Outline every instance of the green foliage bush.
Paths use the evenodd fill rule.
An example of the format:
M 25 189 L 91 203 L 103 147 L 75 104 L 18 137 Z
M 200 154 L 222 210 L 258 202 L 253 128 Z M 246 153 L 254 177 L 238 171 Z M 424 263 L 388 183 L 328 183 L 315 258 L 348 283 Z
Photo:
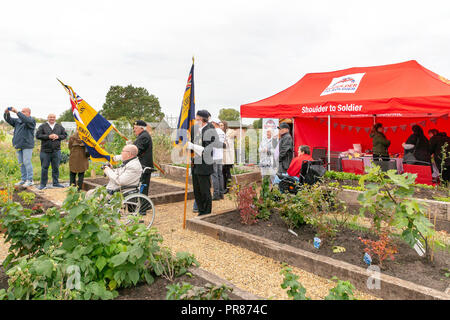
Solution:
M 229 300 L 229 294 L 234 290 L 226 285 L 216 286 L 208 283 L 203 287 L 197 287 L 185 282 L 181 284 L 179 283 L 166 286 L 168 290 L 166 297 L 167 300 Z
M 48 210 L 44 216 L 37 218 L 29 216 L 30 210 L 22 210 L 19 204 L 9 203 L 2 211 L 1 222 L 6 228 L 6 240 L 10 245 L 10 254 L 6 261 L 6 273 L 9 278 L 9 289 L 0 293 L 4 299 L 112 299 L 118 295 L 117 289 L 133 286 L 140 282 L 152 283 L 155 276 L 161 275 L 161 246 L 162 238 L 154 228 L 148 229 L 135 218 L 130 224 L 120 223 L 121 194 L 117 193 L 109 199 L 105 188 L 98 189 L 92 198 L 85 198 L 85 194 L 71 187 L 61 209 L 53 208 Z M 177 275 L 196 260 L 190 256 L 179 256 L 180 261 L 175 262 Z M 62 216 L 62 212 L 66 212 L 67 216 Z

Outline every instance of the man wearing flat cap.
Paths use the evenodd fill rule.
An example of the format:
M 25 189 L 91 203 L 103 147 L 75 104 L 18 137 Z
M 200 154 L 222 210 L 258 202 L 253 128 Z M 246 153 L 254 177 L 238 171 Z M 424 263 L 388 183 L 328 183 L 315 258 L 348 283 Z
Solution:
M 199 110 L 196 114 L 196 121 L 191 132 L 191 139 L 193 142 L 188 142 L 187 147 L 189 149 L 194 153 L 194 157 L 192 159 L 192 178 L 195 201 L 200 215 L 210 214 L 212 209 L 211 184 L 211 176 L 214 172 L 213 165 L 213 151 L 214 147 L 220 147 L 215 145 L 220 143 L 215 128 L 208 120 L 210 116 L 209 112 L 205 110 Z
M 293 158 L 293 140 L 290 134 L 290 128 L 288 124 L 283 122 L 278 126 L 280 138 L 279 143 L 279 154 L 278 161 L 279 165 L 278 169 L 278 173 L 286 173 L 288 169 Z

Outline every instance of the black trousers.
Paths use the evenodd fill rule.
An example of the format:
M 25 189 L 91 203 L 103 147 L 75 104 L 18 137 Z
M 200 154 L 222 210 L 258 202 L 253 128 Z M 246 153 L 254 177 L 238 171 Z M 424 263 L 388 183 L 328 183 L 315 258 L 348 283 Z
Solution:
M 146 195 L 149 195 L 149 187 L 150 183 L 151 173 L 148 169 L 146 172 L 142 174 L 141 179 L 142 177 L 142 183 L 146 185 L 143 189 L 142 193 Z
M 224 190 L 227 190 L 228 188 L 228 184 L 232 178 L 231 171 L 231 170 L 233 166 L 232 164 L 224 164 L 223 167 L 224 186 Z
M 84 177 L 85 172 L 77 173 L 73 172 L 70 172 L 70 185 L 77 186 L 77 187 L 79 191 L 81 190 L 83 185 Z M 78 173 L 78 180 L 76 183 L 76 177 Z
M 56 150 L 49 153 L 41 151 L 40 153 L 41 169 L 41 180 L 40 184 L 43 186 L 46 186 L 48 181 L 48 171 L 50 164 L 52 167 L 52 179 L 53 185 L 59 184 L 59 170 L 60 158 L 61 150 Z
M 195 201 L 198 207 L 199 215 L 210 214 L 212 209 L 211 185 L 210 175 L 199 175 L 193 174 L 192 179 Z

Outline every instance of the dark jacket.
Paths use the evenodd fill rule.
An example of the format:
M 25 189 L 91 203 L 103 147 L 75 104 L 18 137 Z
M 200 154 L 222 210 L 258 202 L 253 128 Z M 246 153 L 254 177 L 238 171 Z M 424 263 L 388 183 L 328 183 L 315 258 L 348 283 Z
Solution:
M 196 124 L 193 128 L 191 132 L 191 138 L 193 143 L 199 145 L 203 146 L 205 148 L 203 152 L 202 157 L 193 152 L 194 156 L 192 159 L 192 174 L 201 175 L 211 175 L 213 172 L 213 147 L 219 148 L 223 145 L 220 141 L 216 130 L 214 126 L 209 122 L 202 130 L 200 134 L 199 128 Z
M 412 152 L 413 152 L 414 155 L 417 161 L 430 163 L 431 165 L 430 145 L 428 139 L 424 136 L 419 136 L 415 134 L 413 134 L 407 139 L 406 144 L 411 144 L 415 146 L 414 148 L 409 150 L 405 150 L 405 154 Z M 419 164 L 421 163 L 416 163 Z
M 47 122 L 40 125 L 36 133 L 36 138 L 41 140 L 41 152 L 52 153 L 50 152 L 61 150 L 61 141 L 67 138 L 67 134 L 63 126 L 55 122 L 55 125 L 52 131 L 50 126 Z M 60 138 L 54 140 L 50 139 L 48 135 L 55 134 Z
M 141 164 L 143 168 L 145 167 L 149 167 L 153 168 L 153 150 L 152 139 L 149 133 L 145 130 L 144 131 L 140 133 L 136 140 L 135 139 L 134 144 L 138 149 L 138 157 Z
M 280 139 L 279 144 L 279 167 L 278 172 L 282 173 L 286 173 L 288 169 L 293 158 L 293 141 L 291 136 L 289 133 L 285 133 Z
M 441 171 L 442 157 L 442 148 L 446 142 L 447 144 L 447 149 L 446 147 L 447 156 L 445 162 L 444 167 L 446 167 L 450 166 L 450 139 L 445 132 L 439 132 L 439 133 L 430 138 L 429 142 L 430 144 L 430 154 L 434 156 L 435 162 L 440 172 Z
M 373 140 L 373 154 L 378 155 L 385 156 L 389 156 L 388 149 L 391 143 L 385 136 L 385 135 L 379 132 L 373 132 L 369 135 Z
M 4 116 L 5 121 L 14 127 L 14 132 L 12 141 L 14 148 L 19 149 L 30 149 L 34 148 L 34 131 L 36 126 L 36 122 L 34 118 L 25 116 L 21 111 L 17 113 L 18 118 L 11 118 L 10 113 L 5 111 Z

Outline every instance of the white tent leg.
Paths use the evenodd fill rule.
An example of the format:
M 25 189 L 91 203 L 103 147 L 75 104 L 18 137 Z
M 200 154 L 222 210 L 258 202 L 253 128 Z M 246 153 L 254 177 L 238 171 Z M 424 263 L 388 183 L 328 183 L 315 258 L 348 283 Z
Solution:
M 242 164 L 242 118 L 240 118 L 240 128 L 239 141 L 240 145 L 239 148 L 239 164 Z
M 331 153 L 331 149 L 330 151 L 331 145 L 330 137 L 331 135 L 331 117 L 332 116 L 328 115 L 328 170 L 330 171 Z

